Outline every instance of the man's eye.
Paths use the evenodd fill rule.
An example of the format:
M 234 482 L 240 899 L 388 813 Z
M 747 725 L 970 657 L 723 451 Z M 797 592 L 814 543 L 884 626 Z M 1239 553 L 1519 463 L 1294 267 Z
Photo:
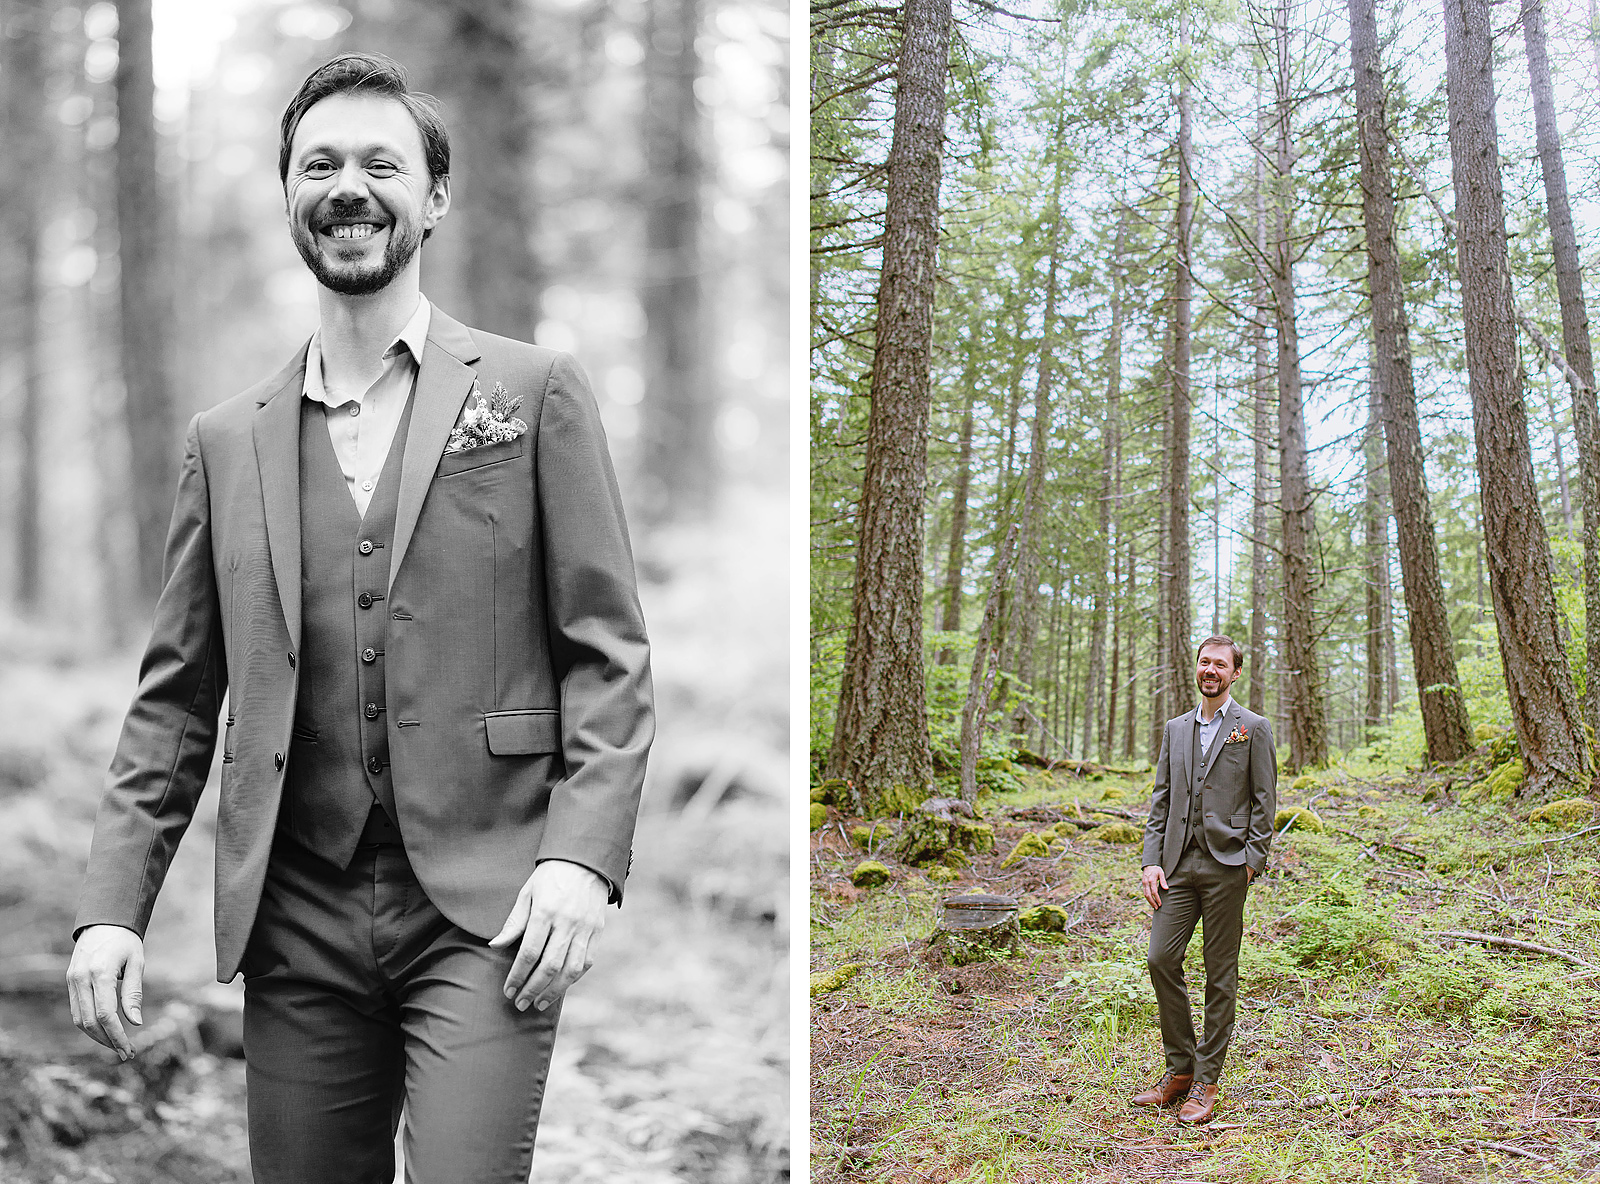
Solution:
M 313 161 L 305 167 L 305 172 L 310 175 L 325 175 L 333 171 L 333 165 L 327 161 Z
M 380 175 L 392 175 L 396 170 L 396 166 L 388 162 L 377 161 L 368 165 L 368 171 Z

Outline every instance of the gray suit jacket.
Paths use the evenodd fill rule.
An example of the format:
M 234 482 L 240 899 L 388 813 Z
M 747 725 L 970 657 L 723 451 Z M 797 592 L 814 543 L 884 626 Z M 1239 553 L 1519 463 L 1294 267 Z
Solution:
M 1274 831 L 1277 770 L 1274 743 L 1268 721 L 1230 698 L 1218 737 L 1201 771 L 1203 825 L 1212 856 L 1227 866 L 1248 865 L 1258 875 L 1263 872 Z M 1143 866 L 1160 865 L 1169 876 L 1174 872 L 1189 837 L 1187 805 L 1194 710 L 1166 722 L 1157 766 L 1149 816 L 1144 833 Z M 1236 730 L 1245 738 L 1228 742 Z
M 586 865 L 607 878 L 620 901 L 654 721 L 648 647 L 622 509 L 595 401 L 570 356 L 467 328 L 434 309 L 404 448 L 386 607 L 391 613 L 385 663 L 388 728 L 398 820 L 418 879 L 445 917 L 482 938 L 497 933 L 535 862 L 556 857 Z M 75 928 L 113 922 L 143 934 L 161 884 L 208 776 L 224 693 L 228 702 L 216 854 L 217 978 L 233 978 L 254 923 L 278 815 L 295 707 L 302 622 L 298 442 L 305 349 L 278 374 L 191 420 L 152 635 L 98 815 Z M 524 400 L 517 414 L 530 428 L 516 439 L 444 456 L 448 436 L 475 384 L 486 397 L 498 381 Z

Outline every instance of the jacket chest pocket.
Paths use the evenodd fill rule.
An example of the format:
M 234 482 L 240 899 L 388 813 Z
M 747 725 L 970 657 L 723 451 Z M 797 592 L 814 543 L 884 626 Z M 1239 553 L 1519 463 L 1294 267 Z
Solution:
M 442 456 L 435 473 L 435 480 L 481 469 L 519 459 L 524 453 L 524 437 L 520 436 L 512 440 L 483 445 L 455 452 L 447 452 Z

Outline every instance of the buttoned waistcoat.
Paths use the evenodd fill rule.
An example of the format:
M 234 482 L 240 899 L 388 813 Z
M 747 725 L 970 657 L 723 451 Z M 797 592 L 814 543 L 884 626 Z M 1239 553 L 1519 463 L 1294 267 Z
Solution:
M 551 857 L 578 862 L 607 877 L 620 901 L 654 721 L 648 647 L 621 502 L 593 396 L 578 366 L 565 354 L 466 328 L 435 308 L 405 430 L 396 508 L 385 583 L 384 722 L 397 820 L 417 879 L 446 918 L 481 938 L 497 933 L 534 864 Z M 234 977 L 255 919 L 292 753 L 303 633 L 299 445 L 305 348 L 277 375 L 191 420 L 152 634 L 99 810 L 75 927 L 113 922 L 143 934 L 167 869 L 197 804 L 213 757 L 224 694 L 228 700 L 216 852 L 217 971 L 220 982 Z M 518 439 L 446 454 L 447 440 L 469 394 L 498 384 L 524 400 L 517 414 L 529 427 Z

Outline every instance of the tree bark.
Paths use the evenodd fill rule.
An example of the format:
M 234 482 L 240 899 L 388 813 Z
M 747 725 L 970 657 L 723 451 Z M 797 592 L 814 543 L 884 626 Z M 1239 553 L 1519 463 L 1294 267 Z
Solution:
M 1193 280 L 1191 259 L 1195 197 L 1193 170 L 1192 95 L 1189 13 L 1184 7 L 1179 20 L 1178 160 L 1171 386 L 1171 431 L 1168 545 L 1168 648 L 1166 686 L 1172 689 L 1173 701 L 1168 710 L 1175 708 L 1192 676 L 1189 519 L 1191 492 L 1189 457 L 1190 441 Z
M 1492 26 L 1487 0 L 1444 0 L 1450 145 L 1457 202 L 1457 244 L 1465 341 L 1492 598 L 1507 689 L 1527 775 L 1526 791 L 1538 796 L 1551 789 L 1587 789 L 1592 761 L 1583 734 L 1580 710 L 1562 641 L 1551 581 L 1551 563 L 1532 467 L 1506 245 L 1504 211 L 1494 111 Z
M 1384 610 L 1382 593 L 1387 541 L 1386 516 L 1383 511 L 1383 476 L 1379 457 L 1381 426 L 1380 422 L 1376 351 L 1375 342 L 1369 377 L 1368 416 L 1363 447 L 1365 475 L 1365 700 L 1363 714 L 1363 743 L 1371 743 L 1383 717 L 1384 664 Z
M 1289 770 L 1327 764 L 1326 718 L 1314 631 L 1314 585 L 1309 545 L 1314 531 L 1314 503 L 1308 469 L 1293 274 L 1293 247 L 1289 236 L 1293 151 L 1290 122 L 1294 101 L 1290 79 L 1289 20 L 1291 0 L 1283 0 L 1275 15 L 1276 28 L 1275 115 L 1277 190 L 1272 280 L 1277 328 L 1277 385 L 1284 587 L 1283 640 L 1288 689 Z
M 172 203 L 167 197 L 157 169 L 158 141 L 154 115 L 151 0 L 124 0 L 118 3 L 118 62 L 116 81 L 118 116 L 117 163 L 117 221 L 119 230 L 121 354 L 139 556 L 139 593 L 151 604 L 161 590 L 163 551 L 177 480 L 180 441 L 175 420 L 173 349 L 174 300 Z
M 1562 325 L 1563 352 L 1571 371 L 1580 381 L 1572 386 L 1573 426 L 1579 457 L 1585 607 L 1586 611 L 1585 644 L 1589 672 L 1600 662 L 1600 412 L 1597 408 L 1593 360 L 1578 248 L 1567 189 L 1559 129 L 1556 122 L 1541 0 L 1522 0 L 1522 19 L 1535 116 L 1537 146 L 1542 168 Z M 1600 677 L 1587 677 L 1582 705 L 1585 720 L 1595 735 L 1600 737 Z
M 863 489 L 859 512 L 852 623 L 829 762 L 831 773 L 851 780 L 869 811 L 899 793 L 921 796 L 932 786 L 922 646 L 924 521 L 934 286 L 937 253 L 945 96 L 951 25 L 950 0 L 908 0 L 905 4 L 888 178 Z
M 960 797 L 969 803 L 976 801 L 977 791 L 975 775 L 981 740 L 998 664 L 996 629 L 1002 599 L 1019 541 L 1020 525 L 1012 522 L 996 554 L 995 563 L 975 646 L 967 693 L 963 706 L 960 740 Z

